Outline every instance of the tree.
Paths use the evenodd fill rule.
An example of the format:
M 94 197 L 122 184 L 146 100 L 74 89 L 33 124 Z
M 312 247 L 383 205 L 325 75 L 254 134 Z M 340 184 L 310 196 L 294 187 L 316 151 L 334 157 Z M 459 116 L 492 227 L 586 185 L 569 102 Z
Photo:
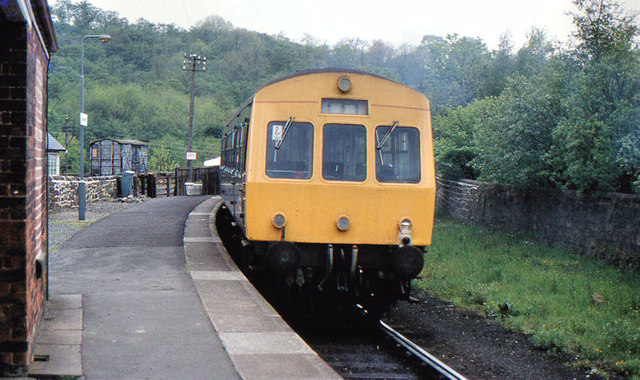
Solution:
M 548 62 L 551 55 L 554 51 L 552 44 L 548 41 L 546 32 L 540 29 L 533 27 L 530 32 L 525 46 L 518 50 L 515 63 L 517 72 L 525 77 L 530 78 L 543 72 L 545 67 Z
M 179 167 L 179 163 L 173 158 L 171 152 L 166 145 L 163 144 L 156 148 L 151 147 L 149 155 L 149 172 L 168 172 L 173 170 Z
M 498 49 L 493 51 L 491 54 L 491 58 L 486 69 L 486 79 L 484 80 L 480 90 L 481 96 L 497 96 L 501 94 L 505 87 L 507 82 L 507 78 L 515 72 L 515 62 L 512 54 L 513 48 L 509 32 L 505 33 L 501 36 Z
M 581 70 L 575 81 L 575 89 L 568 99 L 568 115 L 553 134 L 560 142 L 552 153 L 556 162 L 562 162 L 566 173 L 564 187 L 575 188 L 582 192 L 593 190 L 616 190 L 631 191 L 634 183 L 640 181 L 640 162 L 638 152 L 640 145 L 638 126 L 640 107 L 640 73 L 639 54 L 634 42 L 639 30 L 633 16 L 625 14 L 614 0 L 575 0 L 578 11 L 572 14 L 577 31 L 575 35 L 579 41 L 575 56 L 581 64 Z
M 444 38 L 435 36 L 424 36 L 420 48 L 423 52 L 425 59 L 425 78 L 420 89 L 431 98 L 436 105 L 452 105 L 466 105 L 478 96 L 485 76 L 484 72 L 490 57 L 485 44 L 479 39 L 459 36 L 451 33 Z
M 546 186 L 550 184 L 551 167 L 546 158 L 553 142 L 552 132 L 557 123 L 558 117 L 554 100 L 537 81 L 530 81 L 522 76 L 512 76 L 508 81 L 506 88 L 500 96 L 493 99 L 489 113 L 480 120 L 477 129 L 475 142 L 477 154 L 471 164 L 479 174 L 478 179 L 514 185 L 523 188 Z
M 608 54 L 617 49 L 628 50 L 633 39 L 637 34 L 637 26 L 635 22 L 635 16 L 625 13 L 616 0 L 574 0 L 574 4 L 577 8 L 577 12 L 572 12 L 573 22 L 577 29 L 574 35 L 579 41 L 577 52 L 582 59 L 587 61 L 600 59 L 603 55 Z

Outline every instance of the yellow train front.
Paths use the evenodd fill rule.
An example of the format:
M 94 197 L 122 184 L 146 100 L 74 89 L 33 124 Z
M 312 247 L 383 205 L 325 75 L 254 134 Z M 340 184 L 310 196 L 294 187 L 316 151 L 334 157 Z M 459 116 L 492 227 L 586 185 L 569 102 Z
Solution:
M 304 313 L 311 313 L 317 299 L 341 300 L 375 314 L 398 298 L 409 297 L 410 281 L 419 274 L 423 265 L 423 249 L 431 242 L 435 197 L 435 180 L 429 102 L 425 96 L 407 87 L 380 77 L 357 71 L 324 69 L 301 72 L 275 81 L 258 90 L 237 113 L 227 126 L 222 143 L 221 190 L 225 204 L 222 218 L 237 227 L 232 234 L 236 242 L 233 254 L 244 267 L 260 270 L 294 297 L 292 305 Z

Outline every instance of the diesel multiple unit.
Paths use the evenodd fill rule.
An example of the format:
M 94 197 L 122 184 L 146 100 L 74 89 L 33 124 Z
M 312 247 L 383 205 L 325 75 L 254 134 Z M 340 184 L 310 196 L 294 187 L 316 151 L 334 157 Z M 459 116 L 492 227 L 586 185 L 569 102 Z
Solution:
M 234 256 L 241 266 L 261 273 L 280 285 L 292 298 L 292 303 L 311 310 L 317 299 L 341 300 L 371 312 L 381 311 L 391 302 L 409 295 L 410 283 L 422 270 L 424 246 L 430 245 L 435 202 L 435 180 L 429 100 L 423 95 L 398 83 L 359 71 L 323 69 L 300 72 L 277 80 L 259 89 L 241 108 L 226 126 L 221 149 L 221 191 L 225 205 L 218 216 L 220 225 L 235 241 Z

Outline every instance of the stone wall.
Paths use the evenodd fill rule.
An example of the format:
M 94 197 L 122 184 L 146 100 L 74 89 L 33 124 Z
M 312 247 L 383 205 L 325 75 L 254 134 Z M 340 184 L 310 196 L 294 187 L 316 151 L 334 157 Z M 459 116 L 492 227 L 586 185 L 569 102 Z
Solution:
M 49 176 L 49 209 L 53 211 L 66 209 L 78 206 L 77 197 L 77 189 L 79 181 L 79 176 Z M 118 196 L 118 176 L 103 176 L 101 177 L 85 177 L 86 199 L 87 203 L 103 200 L 114 199 Z
M 640 271 L 640 196 L 616 193 L 594 193 L 582 198 L 573 191 L 562 191 L 551 189 L 520 190 L 512 187 L 467 180 L 454 180 L 437 178 L 437 207 L 459 220 L 475 222 L 517 233 L 522 233 L 546 242 L 560 243 L 576 248 L 583 253 L 603 258 L 621 267 Z

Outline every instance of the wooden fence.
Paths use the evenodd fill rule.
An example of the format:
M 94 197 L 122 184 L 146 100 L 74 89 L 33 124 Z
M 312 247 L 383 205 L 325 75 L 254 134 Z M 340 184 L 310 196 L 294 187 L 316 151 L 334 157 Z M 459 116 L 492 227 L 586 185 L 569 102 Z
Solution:
M 173 172 L 165 173 L 156 173 L 142 174 L 138 176 L 140 194 L 148 196 L 152 198 L 159 197 L 186 195 L 186 190 L 185 183 L 189 182 L 189 169 L 179 168 Z M 192 182 L 197 183 L 202 185 L 202 195 L 215 195 L 219 194 L 219 184 L 218 167 L 200 167 L 192 169 Z M 136 185 L 135 194 L 139 191 Z
M 175 169 L 175 181 L 176 185 L 174 195 L 186 195 L 186 189 L 184 184 L 188 182 L 198 183 L 202 183 L 202 195 L 215 195 L 219 194 L 219 179 L 218 166 L 214 167 L 200 167 L 192 169 L 192 180 L 189 182 L 189 169 L 183 168 Z
M 138 176 L 140 188 L 140 192 L 142 195 L 146 195 L 152 198 L 171 196 L 175 195 L 175 173 L 150 173 L 148 174 L 143 174 Z

